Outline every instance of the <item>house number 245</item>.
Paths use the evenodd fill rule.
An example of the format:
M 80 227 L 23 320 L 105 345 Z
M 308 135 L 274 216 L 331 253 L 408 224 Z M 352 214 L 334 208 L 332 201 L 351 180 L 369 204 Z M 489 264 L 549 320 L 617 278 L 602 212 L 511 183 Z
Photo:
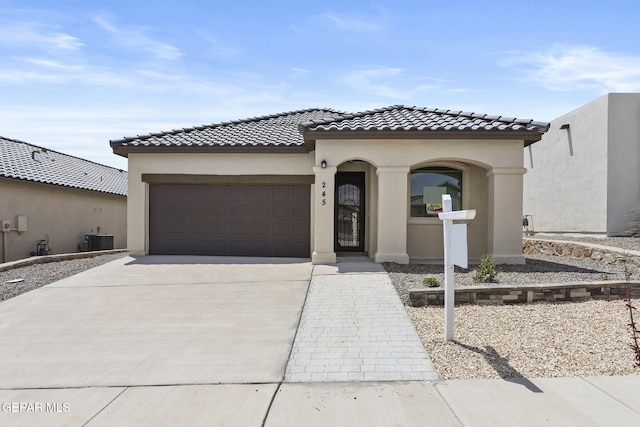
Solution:
M 322 205 L 326 205 L 326 182 L 323 181 L 321 184 L 323 190 L 322 193 Z

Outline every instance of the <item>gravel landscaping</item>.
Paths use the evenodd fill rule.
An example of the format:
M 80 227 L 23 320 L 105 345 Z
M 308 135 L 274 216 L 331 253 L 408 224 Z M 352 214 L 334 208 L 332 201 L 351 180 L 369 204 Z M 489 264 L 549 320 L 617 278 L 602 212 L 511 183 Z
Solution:
M 473 278 L 475 271 L 473 265 L 467 270 L 455 267 L 455 287 L 472 286 L 512 286 L 530 284 L 557 283 L 610 280 L 625 280 L 625 265 L 592 260 L 583 258 L 579 259 L 569 257 L 534 255 L 525 255 L 526 265 L 496 265 L 500 272 L 497 277 L 497 283 L 482 283 L 474 282 Z M 384 263 L 384 267 L 388 271 L 392 281 L 403 303 L 409 306 L 409 290 L 413 288 L 427 288 L 423 282 L 426 277 L 435 277 L 440 285 L 444 287 L 444 270 L 442 264 L 438 265 Z M 640 268 L 633 266 L 627 266 L 634 280 L 640 279 Z
M 402 265 L 386 262 L 385 267 L 415 326 L 425 347 L 442 379 L 591 376 L 640 374 L 640 368 L 634 367 L 634 354 L 630 347 L 629 314 L 622 300 L 609 301 L 595 300 L 576 303 L 544 303 L 509 305 L 460 305 L 455 308 L 454 342 L 445 342 L 443 338 L 444 322 L 444 308 L 431 306 L 416 308 L 408 306 L 408 289 L 413 288 L 424 288 L 423 280 L 427 277 L 436 277 L 442 285 L 444 281 L 442 265 Z M 557 256 L 527 255 L 525 265 L 499 265 L 498 282 L 490 286 L 609 280 L 625 280 L 625 264 Z M 640 239 L 634 238 L 573 238 L 568 240 L 592 241 L 598 244 L 638 250 Z M 480 285 L 472 281 L 473 269 L 465 270 L 456 268 L 456 286 Z M 634 280 L 640 279 L 639 267 L 628 266 Z
M 472 379 L 483 378 L 601 376 L 640 374 L 640 368 L 634 367 L 634 353 L 628 346 L 631 342 L 630 333 L 626 327 L 629 320 L 623 301 L 609 301 L 593 300 L 579 303 L 546 303 L 492 306 L 464 305 L 455 307 L 454 342 L 447 342 L 443 340 L 444 309 L 440 307 L 406 308 L 441 379 Z
M 33 265 L 0 272 L 0 302 L 21 294 L 54 282 L 109 262 L 124 257 L 128 253 L 116 253 L 114 254 L 99 255 L 95 257 L 61 261 Z

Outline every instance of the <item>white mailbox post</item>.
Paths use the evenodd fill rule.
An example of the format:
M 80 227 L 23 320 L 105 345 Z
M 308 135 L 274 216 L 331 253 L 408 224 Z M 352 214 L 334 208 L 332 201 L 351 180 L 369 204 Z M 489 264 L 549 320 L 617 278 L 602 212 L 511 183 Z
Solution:
M 464 268 L 468 268 L 468 260 L 466 224 L 453 224 L 453 220 L 471 220 L 475 218 L 476 210 L 468 210 L 452 211 L 452 204 L 450 194 L 442 194 L 442 211 L 437 215 L 443 222 L 444 244 L 444 266 L 445 288 L 445 313 L 444 336 L 446 341 L 453 341 L 454 317 L 454 301 L 455 297 L 454 288 L 455 283 L 454 272 L 454 264 Z

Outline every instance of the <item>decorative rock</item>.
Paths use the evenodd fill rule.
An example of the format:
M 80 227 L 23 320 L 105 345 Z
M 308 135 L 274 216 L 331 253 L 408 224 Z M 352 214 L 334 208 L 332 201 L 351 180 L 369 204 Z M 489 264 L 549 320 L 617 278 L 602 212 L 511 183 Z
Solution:
M 545 284 L 521 285 L 514 287 L 497 285 L 489 287 L 464 287 L 455 289 L 455 304 L 490 304 L 546 302 L 582 301 L 588 299 L 620 299 L 625 297 L 626 285 L 625 281 L 600 281 L 589 283 Z M 442 306 L 444 302 L 444 289 L 431 289 L 409 289 L 409 298 L 412 306 L 416 307 L 429 306 Z M 632 296 L 640 293 L 640 281 L 631 281 Z
M 627 262 L 636 266 L 640 265 L 640 251 L 627 251 L 619 250 L 617 251 L 604 248 L 596 248 L 587 243 L 584 244 L 570 241 L 550 241 L 531 239 L 523 239 L 523 253 L 529 255 L 539 254 L 546 256 L 570 256 L 576 258 L 589 258 L 596 261 L 603 260 L 608 263 L 623 263 Z

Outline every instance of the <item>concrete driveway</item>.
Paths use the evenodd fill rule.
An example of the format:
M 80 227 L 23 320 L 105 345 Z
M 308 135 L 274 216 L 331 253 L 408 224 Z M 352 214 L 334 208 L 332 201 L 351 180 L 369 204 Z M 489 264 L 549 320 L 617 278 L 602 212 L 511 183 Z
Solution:
M 238 383 L 277 383 L 282 379 L 310 280 L 312 267 L 306 260 L 211 257 L 172 257 L 150 256 L 137 259 L 126 257 L 22 295 L 0 304 L 0 384 L 3 389 L 101 387 Z

